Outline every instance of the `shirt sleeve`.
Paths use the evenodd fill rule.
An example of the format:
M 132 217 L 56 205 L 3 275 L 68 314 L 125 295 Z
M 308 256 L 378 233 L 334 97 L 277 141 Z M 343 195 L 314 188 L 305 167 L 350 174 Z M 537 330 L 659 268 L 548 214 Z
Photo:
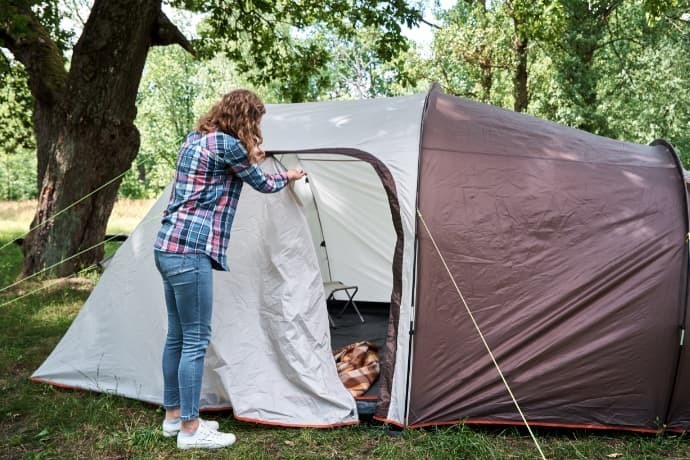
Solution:
M 216 133 L 214 142 L 215 152 L 220 160 L 224 162 L 232 171 L 233 173 L 256 190 L 263 193 L 274 193 L 284 188 L 289 182 L 288 177 L 286 172 L 273 174 L 267 173 L 257 165 L 249 162 L 246 151 L 239 141 L 231 136 L 222 133 Z

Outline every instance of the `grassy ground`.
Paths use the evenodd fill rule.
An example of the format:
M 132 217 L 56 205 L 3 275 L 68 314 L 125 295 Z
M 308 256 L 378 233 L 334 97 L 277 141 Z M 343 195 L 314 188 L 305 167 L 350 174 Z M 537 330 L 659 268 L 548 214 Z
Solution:
M 206 417 L 220 421 L 221 429 L 235 432 L 239 436 L 237 445 L 219 452 L 178 452 L 173 439 L 165 439 L 158 433 L 163 411 L 151 405 L 109 395 L 61 389 L 29 381 L 31 374 L 47 356 L 63 335 L 99 277 L 96 272 L 77 279 L 28 282 L 0 292 L 0 447 L 0 458 L 52 459 L 57 458 L 160 458 L 333 459 L 381 458 L 386 459 L 478 459 L 539 458 L 533 443 L 523 430 L 512 429 L 478 429 L 459 426 L 391 434 L 386 426 L 373 422 L 365 422 L 358 426 L 328 430 L 268 428 L 234 421 L 229 413 L 211 413 Z M 663 458 L 690 459 L 690 440 L 685 436 L 645 436 L 604 432 L 537 430 L 536 434 L 547 457 L 554 459 L 658 459 Z M 0 203 L 0 247 L 26 231 L 33 211 L 31 204 Z M 108 232 L 129 232 L 152 203 L 120 202 L 114 213 Z M 14 281 L 20 270 L 21 252 L 13 243 L 0 251 L 0 289 Z M 37 288 L 46 289 L 9 304 L 5 303 Z

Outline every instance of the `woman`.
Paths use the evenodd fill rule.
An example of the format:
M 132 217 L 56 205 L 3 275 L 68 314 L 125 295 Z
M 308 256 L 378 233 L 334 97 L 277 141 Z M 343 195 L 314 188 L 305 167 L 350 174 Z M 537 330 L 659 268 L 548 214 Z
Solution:
M 292 181 L 302 178 L 306 174 L 301 170 L 291 170 L 278 174 L 267 174 L 257 165 L 264 157 L 260 124 L 265 108 L 258 96 L 248 90 L 235 90 L 225 95 L 199 121 L 195 129 L 186 138 L 179 151 L 173 189 L 155 245 L 155 261 L 163 280 L 168 317 L 168 330 L 163 356 L 164 394 L 165 419 L 163 423 L 164 436 L 177 436 L 178 448 L 217 448 L 232 445 L 235 440 L 234 434 L 217 432 L 218 422 L 199 419 L 199 403 L 205 353 L 211 336 L 212 296 L 212 269 L 228 270 L 226 255 L 231 227 L 243 183 L 247 183 L 259 192 L 270 193 L 279 191 Z

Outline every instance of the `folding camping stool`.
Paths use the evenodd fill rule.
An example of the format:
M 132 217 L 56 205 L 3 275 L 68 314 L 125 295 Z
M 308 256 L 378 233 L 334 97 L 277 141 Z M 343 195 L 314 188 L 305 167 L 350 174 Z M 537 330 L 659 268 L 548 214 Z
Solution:
M 352 285 L 348 286 L 338 281 L 331 281 L 323 284 L 326 295 L 326 301 L 333 300 L 336 292 L 343 292 L 347 297 L 347 301 L 339 313 L 338 318 L 342 317 L 346 309 L 351 304 L 363 324 L 365 322 L 354 300 L 354 297 L 358 291 L 358 286 Z M 329 312 L 329 320 L 332 327 L 336 327 L 333 319 Z

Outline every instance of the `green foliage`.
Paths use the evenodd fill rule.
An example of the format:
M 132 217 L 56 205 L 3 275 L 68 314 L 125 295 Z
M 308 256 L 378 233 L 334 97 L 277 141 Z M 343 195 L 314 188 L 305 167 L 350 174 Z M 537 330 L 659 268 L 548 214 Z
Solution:
M 589 8 L 582 2 L 561 0 L 557 24 L 558 37 L 548 36 L 544 48 L 549 50 L 551 77 L 540 86 L 545 90 L 537 93 L 542 109 L 537 115 L 606 136 L 645 144 L 662 136 L 680 147 L 681 152 L 687 149 L 687 129 L 690 124 L 690 113 L 680 101 L 690 94 L 688 78 L 688 41 L 665 21 L 648 22 L 648 11 L 638 2 L 593 2 Z
M 201 48 L 207 51 L 223 50 L 231 60 L 237 64 L 237 71 L 257 86 L 271 87 L 281 99 L 291 102 L 298 102 L 315 98 L 327 83 L 327 79 L 322 77 L 322 68 L 328 63 L 329 51 L 317 40 L 311 39 L 321 31 L 350 40 L 362 28 L 375 29 L 379 32 L 372 36 L 371 50 L 382 60 L 389 60 L 407 47 L 407 42 L 401 34 L 401 24 L 415 25 L 420 17 L 420 11 L 403 0 L 376 1 L 364 0 L 345 1 L 341 0 L 284 0 L 273 2 L 256 0 L 236 3 L 177 0 L 172 4 L 203 11 L 209 14 L 205 27 L 201 28 Z
M 27 87 L 27 77 L 22 65 L 15 61 L 5 60 L 0 65 L 0 111 L 0 151 L 4 152 L 13 153 L 20 149 L 35 149 L 35 144 L 32 121 L 33 99 Z
M 67 51 L 74 38 L 73 31 L 63 28 L 61 23 L 65 13 L 64 8 L 65 5 L 63 0 L 4 0 L 0 12 L 0 23 L 8 24 L 11 35 L 21 38 L 25 38 L 31 36 L 32 32 L 29 18 L 25 13 L 26 9 L 32 11 L 46 30 L 57 46 L 63 53 Z M 0 47 L 4 47 L 4 39 L 3 34 L 0 34 Z
M 549 3 L 538 1 L 516 0 L 512 1 L 458 1 L 451 9 L 438 13 L 443 25 L 435 34 L 432 46 L 432 56 L 422 65 L 416 66 L 425 78 L 437 81 L 449 93 L 511 108 L 520 105 L 519 110 L 524 110 L 524 104 L 517 104 L 517 100 L 529 100 L 530 95 L 517 84 L 521 77 L 521 69 L 533 66 L 539 53 L 535 43 L 549 26 Z
M 15 61 L 5 60 L 0 67 L 0 117 L 0 200 L 15 200 L 33 198 L 37 196 L 35 143 L 32 120 L 33 100 L 27 86 L 27 77 L 21 65 Z
M 120 188 L 120 195 L 129 198 L 156 198 L 173 177 L 178 148 L 184 138 L 194 126 L 199 117 L 224 93 L 236 87 L 249 87 L 260 93 L 267 92 L 250 86 L 234 70 L 235 66 L 221 53 L 209 59 L 195 59 L 179 47 L 164 47 L 151 50 L 140 86 L 137 100 L 138 114 L 136 125 L 141 135 L 141 144 L 139 153 Z
M 34 101 L 28 86 L 29 80 L 23 66 L 11 56 L 9 52 L 2 50 L 0 54 L 0 199 L 11 200 L 21 200 L 37 197 L 37 173 L 36 144 L 33 129 L 33 113 Z M 62 53 L 66 53 L 74 38 L 73 32 L 60 26 L 64 18 L 64 4 L 59 0 L 14 0 L 0 7 L 0 20 L 10 25 L 10 30 L 19 37 L 30 37 L 32 32 L 28 18 L 22 11 L 28 7 L 34 12 Z M 0 33 L 0 47 L 3 47 L 6 37 Z
M 411 60 L 406 66 L 415 78 L 439 81 L 448 92 L 510 108 L 515 100 L 516 42 L 528 42 L 528 113 L 598 134 L 645 144 L 656 138 L 665 138 L 677 146 L 686 167 L 690 166 L 688 148 L 689 108 L 684 102 L 690 95 L 690 49 L 690 13 L 675 1 L 658 1 L 640 2 L 559 0 L 531 2 L 515 0 L 490 2 L 476 1 L 459 1 L 453 8 L 439 14 L 444 26 L 434 35 L 431 58 Z
M 222 53 L 216 53 L 213 57 L 196 59 L 178 47 L 155 48 L 150 53 L 139 90 L 137 102 L 138 112 L 136 123 L 141 135 L 141 147 L 138 155 L 120 188 L 120 196 L 132 198 L 151 198 L 157 196 L 172 178 L 179 145 L 186 134 L 192 129 L 198 118 L 224 93 L 235 87 L 248 87 L 259 93 L 266 102 L 275 103 L 307 99 L 369 97 L 394 95 L 409 92 L 409 86 L 400 82 L 398 67 L 381 59 L 374 48 L 375 39 L 380 31 L 366 27 L 346 39 L 325 31 L 314 30 L 308 35 L 291 39 L 297 46 L 317 49 L 324 54 L 322 62 L 304 73 L 297 72 L 287 81 L 276 78 L 263 78 L 263 85 L 252 84 L 253 75 L 236 71 L 238 66 Z
M 420 13 L 403 2 L 357 2 L 350 4 L 338 0 L 332 2 L 331 9 L 324 10 L 324 2 L 252 2 L 231 8 L 225 3 L 196 1 L 176 1 L 173 5 L 207 13 L 197 30 L 202 37 L 194 42 L 201 59 L 195 60 L 177 48 L 154 49 L 150 54 L 139 91 L 137 126 L 141 133 L 142 142 L 139 154 L 120 188 L 120 195 L 127 197 L 155 197 L 172 177 L 177 149 L 183 137 L 193 126 L 197 118 L 225 91 L 238 86 L 253 88 L 268 102 L 294 102 L 326 98 L 359 96 L 363 84 L 367 96 L 399 94 L 406 88 L 397 82 L 395 67 L 383 60 L 407 49 L 409 44 L 400 34 L 399 20 L 413 25 Z M 349 66 L 345 63 L 348 58 L 360 66 Z
M 431 74 L 450 94 L 462 96 L 486 102 L 500 103 L 507 93 L 509 77 L 508 71 L 511 63 L 510 38 L 510 24 L 504 10 L 498 7 L 488 8 L 481 2 L 458 1 L 455 7 L 439 15 L 445 26 L 435 34 L 432 51 L 433 55 L 431 62 L 435 71 Z
M 643 0 L 642 2 L 644 10 L 645 10 L 648 18 L 654 20 L 652 19 L 657 19 L 666 14 L 670 10 L 672 10 L 680 6 L 681 0 Z M 688 5 L 686 3 L 685 8 L 687 9 Z
M 416 89 L 416 82 L 406 78 L 404 64 L 408 50 L 412 48 L 412 43 L 408 43 L 406 47 L 388 61 L 381 59 L 375 47 L 376 38 L 381 31 L 371 28 L 362 28 L 350 37 L 346 38 L 339 37 L 327 31 L 321 31 L 313 39 L 323 44 L 328 51 L 329 58 L 319 73 L 324 85 L 317 99 L 357 99 L 392 96 L 410 93 Z
M 599 110 L 616 136 L 633 142 L 648 143 L 657 138 L 667 139 L 675 145 L 686 167 L 690 167 L 690 107 L 685 102 L 690 95 L 690 58 L 690 42 L 661 20 L 648 27 L 644 11 L 626 7 L 611 25 L 616 28 L 627 29 L 628 39 L 619 42 L 603 50 L 599 64 L 602 73 L 608 77 L 599 80 L 598 89 L 602 101 Z
M 68 28 L 63 27 L 62 21 L 65 17 L 66 10 L 73 15 L 74 0 L 72 0 L 72 5 L 64 0 L 31 0 L 32 10 L 38 17 L 41 23 L 46 29 L 60 50 L 65 53 L 70 49 L 73 42 L 75 40 L 74 31 Z M 67 3 L 68 8 L 65 8 L 65 3 Z
M 597 56 L 609 39 L 609 23 L 622 1 L 607 2 L 603 1 L 582 2 L 577 0 L 557 0 L 557 7 L 553 9 L 553 19 L 541 42 L 551 59 L 552 79 L 552 88 L 559 94 L 558 103 L 548 118 L 558 122 L 599 134 L 611 136 L 605 119 L 597 109 L 599 102 L 597 91 L 597 83 L 603 76 L 599 70 Z
M 141 151 L 121 187 L 121 196 L 146 197 L 158 194 L 170 178 L 177 147 L 200 113 L 199 101 L 215 100 L 221 93 L 218 79 L 211 81 L 203 77 L 210 72 L 223 77 L 222 81 L 231 83 L 226 90 L 233 86 L 254 87 L 269 102 L 292 102 L 318 99 L 334 86 L 331 51 L 319 38 L 319 32 L 327 30 L 333 37 L 353 38 L 360 27 L 377 31 L 368 35 L 368 59 L 379 64 L 407 47 L 407 43 L 400 33 L 401 23 L 413 25 L 420 19 L 419 11 L 404 0 L 348 1 L 283 0 L 276 2 L 257 0 L 242 2 L 199 0 L 172 0 L 165 3 L 205 15 L 194 46 L 204 59 L 197 61 L 176 49 L 151 52 L 138 100 L 139 115 L 137 123 L 142 135 Z M 10 0 L 0 11 L 0 20 L 11 26 L 0 33 L 0 47 L 18 38 L 28 38 L 35 32 L 29 9 L 55 42 L 64 56 L 68 57 L 83 19 L 83 9 L 89 7 L 89 0 Z M 11 120 L 2 127 L 11 134 L 3 137 L 16 143 L 24 142 L 22 153 L 35 148 L 16 133 L 28 133 L 31 121 L 26 77 L 13 75 L 15 63 L 10 59 L 0 65 L 4 86 L 21 87 L 21 91 L 7 91 L 17 100 L 0 99 L 0 116 Z M 21 188 L 8 170 L 0 173 L 0 196 L 16 198 L 32 196 L 28 184 L 35 181 L 35 175 L 16 168 L 16 164 L 32 165 L 31 160 L 22 163 L 14 157 L 4 162 L 22 174 Z M 392 80 L 375 74 L 373 94 L 390 94 L 382 88 Z M 0 145 L 0 154 L 17 153 L 19 149 L 9 145 Z M 222 65 L 215 59 L 221 55 Z
M 36 179 L 37 169 L 35 152 L 21 149 L 12 153 L 0 152 L 0 200 L 23 200 L 36 198 L 37 194 Z
M 286 32 L 284 39 L 280 41 L 276 54 L 264 56 L 259 59 L 252 55 L 248 45 L 242 43 L 240 51 L 230 49 L 227 54 L 234 57 L 237 67 L 246 80 L 254 86 L 265 88 L 267 99 L 283 102 L 301 102 L 317 99 L 329 85 L 330 81 L 324 74 L 323 69 L 329 64 L 329 52 L 319 40 L 307 35 L 303 37 L 294 37 Z
M 126 175 L 120 188 L 120 195 L 133 198 L 148 198 L 158 195 L 171 179 L 174 168 L 177 149 L 194 122 L 194 103 L 198 90 L 195 86 L 191 76 L 195 74 L 199 65 L 184 51 L 176 47 L 164 47 L 151 50 L 140 86 L 137 100 L 138 112 L 136 124 L 141 136 L 141 146 L 130 172 Z

